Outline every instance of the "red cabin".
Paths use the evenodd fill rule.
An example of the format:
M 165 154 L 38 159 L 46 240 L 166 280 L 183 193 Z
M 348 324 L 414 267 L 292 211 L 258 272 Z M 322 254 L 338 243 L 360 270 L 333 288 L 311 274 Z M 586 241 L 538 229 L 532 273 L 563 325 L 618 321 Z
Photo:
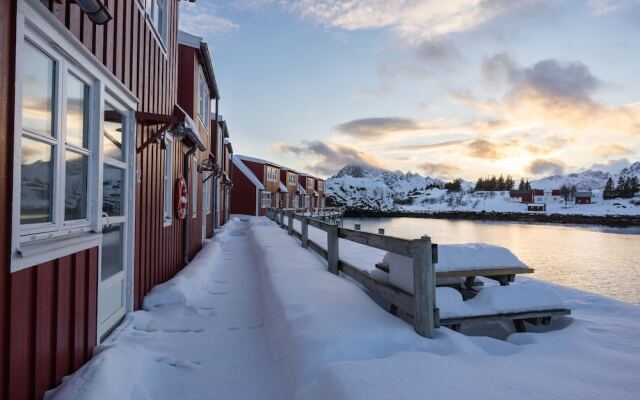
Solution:
M 592 192 L 590 191 L 579 191 L 575 193 L 575 204 L 591 204 L 592 202 Z
M 237 155 L 233 157 L 233 168 L 234 190 L 231 202 L 231 213 L 236 214 L 243 214 L 264 216 L 267 207 L 275 207 L 279 206 L 281 189 L 280 174 L 280 166 L 265 160 L 241 155 Z
M 86 3 L 69 0 L 44 1 L 17 0 L 5 2 L 0 19 L 0 128 L 0 239 L 0 266 L 0 399 L 40 398 L 45 391 L 59 384 L 61 378 L 79 368 L 91 355 L 95 345 L 105 338 L 129 311 L 140 308 L 145 294 L 154 286 L 169 279 L 187 263 L 211 229 L 206 229 L 208 203 L 202 177 L 210 172 L 203 162 L 210 157 L 212 140 L 208 114 L 212 98 L 219 99 L 206 47 L 199 38 L 185 36 L 178 45 L 178 1 L 156 0 L 153 16 L 138 0 L 104 1 L 111 19 L 97 26 L 81 7 Z M 176 200 L 180 195 L 190 199 L 187 205 Z
M 513 190 L 509 192 L 511 200 L 523 203 L 530 203 L 534 202 L 534 191 L 532 190 Z

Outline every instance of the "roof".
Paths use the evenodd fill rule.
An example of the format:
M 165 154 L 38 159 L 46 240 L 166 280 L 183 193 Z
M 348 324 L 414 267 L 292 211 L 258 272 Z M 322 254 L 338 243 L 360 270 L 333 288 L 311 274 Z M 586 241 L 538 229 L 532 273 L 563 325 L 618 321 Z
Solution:
M 592 197 L 592 192 L 590 191 L 578 191 L 575 193 L 575 197 Z
M 232 159 L 233 164 L 252 182 L 257 189 L 264 190 L 265 188 L 264 186 L 251 170 L 246 166 L 238 156 L 233 156 Z
M 279 190 L 283 192 L 288 192 L 288 190 L 286 186 L 287 185 L 284 185 L 280 180 L 279 183 Z
M 179 31 L 178 40 L 178 44 L 197 49 L 200 63 L 203 67 L 210 92 L 213 98 L 220 99 L 219 91 L 215 77 L 214 71 L 208 46 L 201 37 L 190 34 L 184 31 Z
M 237 157 L 242 160 L 245 161 L 249 161 L 258 163 L 263 164 L 267 164 L 275 167 L 280 168 L 280 165 L 277 164 L 263 159 L 242 155 L 237 155 L 234 157 Z
M 305 194 L 306 196 L 306 190 L 299 184 L 298 183 L 298 188 L 297 190 L 299 194 Z

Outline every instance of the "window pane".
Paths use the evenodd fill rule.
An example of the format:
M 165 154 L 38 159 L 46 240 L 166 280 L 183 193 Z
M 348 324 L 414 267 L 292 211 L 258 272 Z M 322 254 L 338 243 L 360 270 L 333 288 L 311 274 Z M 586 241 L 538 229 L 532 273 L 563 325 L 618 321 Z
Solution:
M 122 226 L 118 224 L 116 225 L 104 226 L 102 231 L 103 235 L 102 240 L 102 254 L 101 258 L 102 264 L 101 279 L 104 280 L 123 270 L 122 245 Z
M 74 76 L 70 74 L 68 76 L 67 101 L 66 142 L 81 147 L 87 148 L 87 113 L 88 107 L 87 106 L 89 87 Z
M 109 216 L 123 216 L 123 210 L 122 203 L 124 195 L 124 170 L 106 165 L 105 164 L 103 174 L 103 213 L 105 213 Z
M 103 145 L 104 155 L 118 160 L 122 160 L 122 148 L 123 116 L 117 111 L 107 104 L 105 104 L 104 119 Z
M 20 220 L 21 224 L 31 224 L 48 222 L 52 221 L 53 185 L 53 146 L 24 137 L 23 136 L 21 150 L 22 154 L 21 169 L 21 215 Z
M 87 188 L 88 166 L 88 157 L 70 151 L 66 151 L 65 208 L 65 220 L 78 220 L 87 218 Z
M 53 132 L 53 112 L 55 61 L 43 53 L 28 42 L 25 42 L 25 48 L 23 64 L 23 95 L 22 118 L 22 128 L 29 131 L 43 135 L 52 136 Z

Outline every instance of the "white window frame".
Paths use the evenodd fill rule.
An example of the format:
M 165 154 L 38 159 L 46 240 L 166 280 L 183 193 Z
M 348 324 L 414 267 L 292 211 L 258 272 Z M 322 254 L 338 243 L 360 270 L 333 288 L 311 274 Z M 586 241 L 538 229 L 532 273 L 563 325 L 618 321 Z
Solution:
M 103 64 L 99 62 L 47 8 L 38 2 L 22 0 L 17 2 L 16 23 L 15 91 L 14 104 L 14 154 L 13 165 L 11 261 L 9 271 L 14 272 L 93 247 L 101 245 L 102 178 L 102 130 L 103 104 L 109 94 L 119 99 L 126 107 L 125 123 L 129 125 L 127 130 L 133 130 L 135 126 L 135 111 L 138 100 Z M 51 140 L 59 142 L 54 161 L 54 189 L 53 223 L 20 226 L 21 201 L 22 87 L 23 57 L 26 39 L 56 61 L 56 106 L 53 111 L 58 137 Z M 66 122 L 66 106 L 62 96 L 66 96 L 66 74 L 70 72 L 89 86 L 89 97 L 87 110 L 88 140 L 86 151 L 73 147 L 76 151 L 88 155 L 87 188 L 87 218 L 79 221 L 64 221 L 64 191 L 65 159 L 64 154 L 66 147 L 71 145 L 64 144 L 64 133 L 63 126 Z M 128 197 L 123 199 L 123 207 L 128 207 L 128 212 L 133 213 L 133 190 L 128 190 Z M 133 250 L 128 248 L 124 261 L 128 265 L 133 265 Z M 128 222 L 127 233 L 133 237 L 134 222 Z M 123 154 L 131 150 L 123 148 Z
M 297 175 L 293 173 L 289 172 L 288 173 L 288 184 L 293 186 L 297 186 Z
M 277 170 L 275 167 L 267 166 L 267 170 L 266 173 L 267 177 L 267 181 L 276 182 L 277 180 Z
M 191 182 L 192 188 L 192 219 L 197 219 L 198 203 L 198 167 L 199 163 L 198 159 L 195 155 L 193 158 L 192 171 L 192 178 L 191 176 L 192 184 Z
M 271 207 L 271 192 L 263 191 L 262 190 L 260 199 L 261 201 L 261 208 L 266 208 Z
M 201 67 L 199 67 L 198 80 L 198 96 L 199 100 L 198 115 L 203 126 L 206 130 L 208 126 L 207 122 L 209 119 L 211 104 L 210 95 L 208 87 L 204 73 Z
M 163 205 L 163 226 L 166 227 L 173 225 L 174 203 L 173 195 L 174 185 L 173 173 L 174 167 L 174 158 L 175 154 L 174 149 L 174 139 L 172 135 L 168 133 L 165 133 L 165 148 L 164 153 L 165 157 L 164 172 L 163 178 L 164 182 Z
M 314 188 L 314 179 L 312 178 L 307 177 L 307 189 L 309 189 L 313 190 Z
M 318 191 L 320 191 L 324 192 L 324 182 L 319 180 L 317 181 L 318 187 Z
M 137 3 L 141 13 L 145 16 L 145 19 L 151 30 L 156 38 L 165 57 L 168 57 L 166 47 L 167 47 L 168 17 L 167 6 L 166 8 L 167 0 L 138 0 Z M 156 26 L 152 15 L 154 8 L 153 9 L 155 3 L 161 3 L 164 11 L 162 20 L 159 22 L 163 23 L 160 27 Z

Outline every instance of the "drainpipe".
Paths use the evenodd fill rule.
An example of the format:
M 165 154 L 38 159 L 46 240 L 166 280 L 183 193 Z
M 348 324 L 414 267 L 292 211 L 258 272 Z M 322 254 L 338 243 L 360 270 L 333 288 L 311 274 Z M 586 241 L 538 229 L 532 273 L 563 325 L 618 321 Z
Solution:
M 188 209 L 185 219 L 183 234 L 183 262 L 186 266 L 189 262 L 189 249 L 190 227 L 190 221 L 192 218 L 192 214 Z M 198 148 L 198 143 L 192 143 L 190 148 L 185 154 L 183 160 L 184 179 L 185 179 L 187 183 L 187 187 L 190 187 L 189 184 L 192 181 L 189 179 L 190 173 L 190 156 L 195 153 Z M 193 193 L 193 188 L 191 188 L 191 193 Z M 193 172 L 197 174 L 197 170 Z M 195 199 L 191 200 L 194 201 Z
M 216 176 L 211 178 L 215 181 L 213 181 L 213 190 L 211 202 L 211 208 L 213 212 L 213 234 L 215 237 L 215 231 L 218 227 L 218 223 L 217 196 L 219 190 L 218 187 L 218 177 Z M 218 130 L 219 106 L 219 100 L 217 97 L 215 100 L 215 130 L 216 144 L 220 138 L 221 140 Z M 219 165 L 222 169 L 221 160 L 215 160 Z M 217 146 L 215 152 L 217 157 Z

